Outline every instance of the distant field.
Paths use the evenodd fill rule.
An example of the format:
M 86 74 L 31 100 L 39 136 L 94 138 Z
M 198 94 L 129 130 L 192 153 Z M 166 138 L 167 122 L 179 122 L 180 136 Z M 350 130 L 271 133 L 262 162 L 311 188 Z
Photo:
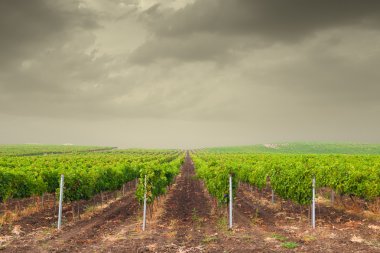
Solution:
M 0 156 L 3 155 L 37 155 L 50 154 L 59 153 L 57 154 L 66 153 L 81 152 L 90 151 L 105 150 L 109 150 L 113 149 L 112 147 L 98 146 L 87 146 L 65 145 L 55 145 L 33 144 L 0 144 Z
M 289 143 L 267 144 L 263 144 L 248 146 L 225 147 L 221 147 L 209 148 L 203 150 L 207 151 L 225 153 L 268 153 L 291 154 L 380 154 L 380 144 L 365 144 L 343 143 L 326 143 L 301 142 L 297 143 Z

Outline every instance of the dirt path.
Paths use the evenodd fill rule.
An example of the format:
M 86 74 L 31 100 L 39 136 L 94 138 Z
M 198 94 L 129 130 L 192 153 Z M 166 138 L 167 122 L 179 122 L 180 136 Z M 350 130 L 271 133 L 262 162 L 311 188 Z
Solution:
M 176 252 L 180 251 L 189 252 L 200 252 L 204 247 L 202 243 L 206 235 L 215 233 L 213 229 L 209 227 L 211 219 L 211 207 L 208 199 L 200 181 L 196 179 L 193 165 L 190 157 L 187 157 L 183 166 L 180 174 L 166 196 L 165 200 L 158 204 L 155 209 L 156 217 L 148 220 L 147 228 L 146 232 L 138 231 L 133 232 L 124 228 L 118 230 L 124 232 L 124 238 L 119 239 L 116 243 L 110 244 L 106 247 L 102 247 L 104 252 L 110 251 L 115 252 L 142 252 L 146 251 L 159 252 Z
M 116 241 L 108 247 L 103 247 L 102 252 L 212 252 L 273 252 L 273 242 L 265 240 L 266 234 L 252 227 L 249 218 L 237 210 L 234 227 L 234 231 L 227 231 L 227 225 L 226 206 L 217 210 L 212 204 L 212 200 L 206 191 L 201 181 L 196 178 L 193 164 L 191 158 L 187 156 L 180 175 L 177 178 L 175 183 L 167 195 L 165 201 L 156 209 L 159 214 L 156 219 L 149 221 L 146 232 L 132 233 L 124 228 L 124 238 Z
M 271 198 L 270 191 L 265 191 L 259 194 L 257 190 L 251 191 L 248 186 L 242 185 L 238 190 L 236 194 L 235 206 L 237 211 L 250 218 L 255 225 L 255 229 L 267 234 L 267 240 L 274 240 L 281 243 L 286 242 L 295 242 L 298 246 L 293 250 L 304 252 L 380 252 L 380 222 L 371 220 L 323 205 L 318 205 L 317 212 L 317 228 L 312 231 L 307 211 L 300 212 L 296 204 L 286 201 L 277 199 L 273 205 L 270 200 Z
M 134 190 L 132 189 L 127 192 L 125 196 L 113 201 L 106 207 L 90 217 L 86 217 L 80 220 L 64 225 L 62 231 L 58 231 L 53 227 L 44 227 L 44 217 L 37 213 L 34 218 L 34 222 L 37 224 L 42 224 L 42 227 L 36 228 L 32 230 L 28 233 L 17 238 L 1 252 L 76 252 L 83 248 L 84 250 L 88 246 L 99 240 L 106 231 L 114 229 L 113 227 L 134 217 L 138 209 L 138 204 L 134 196 Z
M 188 247 L 195 246 L 201 241 L 207 228 L 201 225 L 206 223 L 210 220 L 211 212 L 211 208 L 207 198 L 201 185 L 201 182 L 195 178 L 195 174 L 190 157 L 187 157 L 181 174 L 177 180 L 177 183 L 170 196 L 165 204 L 165 211 L 160 219 L 158 223 L 159 227 L 169 227 L 173 224 L 176 224 L 170 232 L 176 234 L 173 242 L 179 245 Z

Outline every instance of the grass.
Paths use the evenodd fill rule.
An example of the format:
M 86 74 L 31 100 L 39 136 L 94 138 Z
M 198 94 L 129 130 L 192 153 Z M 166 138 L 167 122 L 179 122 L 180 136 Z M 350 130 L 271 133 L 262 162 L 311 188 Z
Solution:
M 293 242 L 283 242 L 281 246 L 288 249 L 293 249 L 298 247 L 299 245 L 297 243 Z
M 294 242 L 288 241 L 288 238 L 284 236 L 277 234 L 272 234 L 272 238 L 273 238 L 281 242 L 282 242 L 281 246 L 288 249 L 293 249 L 298 247 L 299 246 L 298 244 Z
M 283 242 L 287 240 L 287 237 L 285 237 L 281 235 L 277 234 L 273 234 L 272 237 L 273 238 L 275 239 Z
M 218 229 L 223 230 L 228 230 L 228 222 L 226 217 L 220 217 L 217 222 L 217 225 Z
M 213 242 L 218 240 L 218 239 L 217 237 L 212 235 L 213 236 L 205 236 L 202 241 L 204 243 L 208 243 Z

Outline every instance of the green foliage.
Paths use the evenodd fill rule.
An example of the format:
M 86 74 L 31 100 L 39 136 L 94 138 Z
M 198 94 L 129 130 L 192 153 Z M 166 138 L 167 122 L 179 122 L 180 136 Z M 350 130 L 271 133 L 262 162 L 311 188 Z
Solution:
M 282 235 L 276 234 L 272 234 L 272 238 L 274 238 L 275 239 L 283 242 L 287 240 L 287 237 L 286 237 Z
M 65 178 L 64 183 L 65 188 L 64 195 L 64 201 L 73 201 L 83 199 L 88 199 L 95 194 L 105 191 L 110 191 L 118 189 L 125 183 L 146 174 L 149 174 L 149 192 L 153 198 L 161 194 L 165 193 L 166 187 L 173 179 L 178 172 L 183 160 L 184 154 L 177 151 L 157 151 L 151 152 L 133 150 L 132 152 L 108 153 L 102 153 L 41 156 L 25 156 L 21 157 L 13 156 L 0 156 L 0 200 L 5 201 L 11 198 L 22 198 L 34 195 L 40 195 L 46 192 L 59 194 L 59 189 L 60 175 L 64 174 Z M 137 195 L 141 195 L 141 186 L 138 187 Z
M 64 184 L 65 188 L 64 193 L 64 201 L 73 201 L 83 199 L 89 199 L 94 193 L 95 177 L 85 170 L 78 168 L 80 169 L 72 169 L 65 172 Z M 59 192 L 59 188 L 57 188 L 57 193 Z
M 141 203 L 144 199 L 145 187 L 144 183 L 145 181 L 145 175 L 146 177 L 147 185 L 146 189 L 147 193 L 147 202 L 150 203 L 154 201 L 155 197 L 166 193 L 166 189 L 169 184 L 171 184 L 175 176 L 178 175 L 179 171 L 184 159 L 184 154 L 182 154 L 178 156 L 178 155 L 170 157 L 162 157 L 161 159 L 155 160 L 149 162 L 144 164 L 140 164 L 138 168 L 139 174 L 139 183 L 136 192 L 136 196 Z
M 40 195 L 46 191 L 46 185 L 43 181 L 41 177 L 34 173 L 30 173 L 22 171 L 11 171 L 4 168 L 0 168 L 0 200 L 5 201 L 10 198 L 20 198 L 27 197 L 33 195 Z
M 283 242 L 281 245 L 281 246 L 286 248 L 289 249 L 293 249 L 298 247 L 299 245 L 297 243 L 293 242 Z
M 236 168 L 237 164 L 235 163 L 226 161 L 226 163 L 218 163 L 217 160 L 211 160 L 211 158 L 208 162 L 196 156 L 193 159 L 196 169 L 197 176 L 204 181 L 208 190 L 210 194 L 218 199 L 220 203 L 227 203 L 229 199 L 225 197 L 229 192 L 229 175 L 235 173 L 233 172 L 238 171 Z M 233 177 L 233 191 L 235 192 L 237 181 L 236 177 Z
M 222 202 L 226 200 L 222 197 L 228 192 L 228 176 L 232 171 L 235 175 L 234 182 L 239 181 L 248 183 L 260 189 L 269 185 L 277 195 L 285 199 L 289 199 L 302 205 L 306 205 L 311 203 L 312 193 L 312 178 L 316 176 L 317 187 L 328 187 L 340 194 L 352 195 L 370 201 L 380 196 L 380 156 L 370 155 L 301 155 L 269 154 L 225 154 L 206 152 L 196 152 L 193 159 L 195 164 L 198 177 L 204 180 L 210 194 L 217 198 Z

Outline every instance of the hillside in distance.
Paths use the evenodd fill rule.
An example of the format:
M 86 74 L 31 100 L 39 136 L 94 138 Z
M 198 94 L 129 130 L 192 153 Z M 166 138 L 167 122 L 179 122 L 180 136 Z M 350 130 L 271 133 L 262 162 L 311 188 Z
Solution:
M 0 156 L 12 155 L 21 156 L 33 155 L 56 154 L 74 153 L 78 152 L 101 151 L 105 151 L 114 149 L 114 147 L 100 146 L 86 146 L 67 144 L 59 145 L 37 144 L 0 144 Z
M 372 154 L 376 155 L 380 154 L 380 144 L 369 144 L 347 143 L 334 143 L 312 142 L 296 142 L 292 143 L 283 143 L 261 144 L 246 146 L 220 147 L 206 148 L 205 151 L 225 153 L 267 153 L 290 154 L 366 154 L 370 155 Z

